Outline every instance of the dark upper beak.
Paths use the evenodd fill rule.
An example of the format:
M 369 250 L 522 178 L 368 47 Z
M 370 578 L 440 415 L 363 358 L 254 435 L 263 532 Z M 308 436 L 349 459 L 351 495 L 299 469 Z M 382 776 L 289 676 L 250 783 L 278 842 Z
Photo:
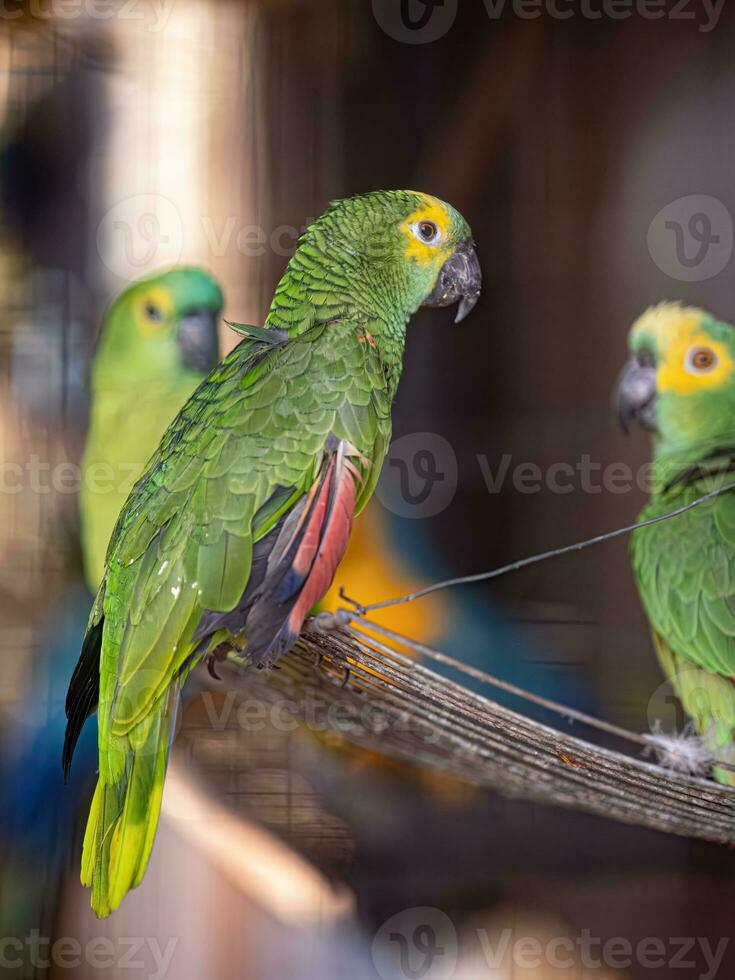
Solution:
M 482 277 L 479 261 L 472 242 L 468 241 L 460 245 L 446 261 L 440 270 L 434 289 L 423 305 L 433 307 L 444 307 L 459 303 L 455 322 L 460 322 L 469 314 L 476 304 L 480 296 Z
M 616 399 L 617 417 L 623 431 L 627 433 L 631 422 L 636 421 L 644 428 L 654 432 L 656 425 L 657 374 L 655 365 L 641 361 L 638 357 L 632 356 L 624 368 L 619 379 L 616 391 Z
M 217 364 L 219 357 L 219 349 L 217 323 L 218 319 L 217 313 L 209 309 L 191 310 L 180 319 L 177 331 L 177 341 L 181 354 L 182 365 L 188 369 L 206 373 Z

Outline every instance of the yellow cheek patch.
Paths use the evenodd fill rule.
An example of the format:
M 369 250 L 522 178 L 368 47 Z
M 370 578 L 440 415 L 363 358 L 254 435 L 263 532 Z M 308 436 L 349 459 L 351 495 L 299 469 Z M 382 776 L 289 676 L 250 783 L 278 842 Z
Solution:
M 712 339 L 705 332 L 698 332 L 675 338 L 668 348 L 665 358 L 660 361 L 657 377 L 658 390 L 662 392 L 671 391 L 679 395 L 687 395 L 706 388 L 716 388 L 730 381 L 735 365 L 725 345 Z M 688 367 L 688 355 L 691 350 L 698 347 L 706 348 L 714 352 L 718 361 L 710 370 L 697 372 Z
M 138 297 L 136 301 L 135 321 L 139 331 L 144 336 L 151 336 L 161 331 L 173 308 L 173 302 L 167 289 L 161 286 L 154 286 L 147 290 Z M 155 306 L 163 316 L 160 320 L 153 320 L 146 314 L 146 309 L 149 304 Z
M 427 195 L 421 195 L 423 204 L 401 224 L 400 228 L 406 239 L 404 254 L 411 260 L 423 266 L 442 264 L 451 255 L 451 248 L 448 244 L 448 239 L 451 220 L 447 211 L 440 201 Z M 440 231 L 440 236 L 436 244 L 429 244 L 421 241 L 415 234 L 412 227 L 419 221 L 432 221 Z

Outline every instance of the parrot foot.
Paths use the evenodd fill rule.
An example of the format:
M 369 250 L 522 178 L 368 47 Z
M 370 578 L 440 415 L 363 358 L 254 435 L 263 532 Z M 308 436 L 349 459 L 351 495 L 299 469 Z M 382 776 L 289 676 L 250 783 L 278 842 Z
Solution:
M 319 613 L 312 619 L 311 624 L 315 631 L 323 634 L 339 627 L 346 627 L 352 619 L 352 615 L 348 610 L 340 609 L 333 612 L 325 611 Z
M 208 673 L 215 679 L 220 682 L 221 678 L 216 669 L 216 664 L 222 662 L 227 659 L 231 649 L 230 644 L 225 642 L 218 645 L 206 655 L 205 661 Z
M 247 659 L 237 654 L 242 654 L 242 647 L 238 646 L 234 641 L 226 641 L 219 644 L 207 654 L 205 661 L 209 675 L 218 680 L 222 680 L 216 670 L 216 665 L 225 661 L 233 664 L 243 669 L 247 664 Z

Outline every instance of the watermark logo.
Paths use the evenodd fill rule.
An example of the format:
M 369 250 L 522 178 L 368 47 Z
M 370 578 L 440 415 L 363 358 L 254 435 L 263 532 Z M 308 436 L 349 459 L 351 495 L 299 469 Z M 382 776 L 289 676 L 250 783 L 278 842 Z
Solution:
M 386 459 L 376 493 L 382 504 L 390 511 L 398 516 L 416 519 L 431 517 L 440 513 L 448 507 L 455 495 L 458 479 L 457 458 L 451 445 L 445 438 L 435 433 L 423 432 L 406 435 L 393 442 Z
M 409 980 L 449 980 L 456 970 L 458 945 L 456 931 L 451 919 L 441 910 L 431 907 L 416 907 L 399 912 L 386 921 L 378 931 L 373 941 L 371 950 L 374 967 L 382 980 L 395 980 L 400 977 Z
M 686 731 L 692 727 L 692 718 L 704 719 L 717 717 L 718 701 L 729 696 L 731 683 L 729 679 L 703 671 L 695 666 L 683 667 L 670 676 L 658 686 L 649 699 L 647 715 L 647 720 L 652 731 L 677 732 Z
M 688 22 L 694 25 L 699 32 L 708 33 L 715 29 L 721 16 L 725 0 L 680 0 L 667 4 L 665 0 L 482 0 L 489 21 L 496 21 L 506 15 L 529 21 L 545 17 L 555 21 L 567 21 L 574 18 L 593 21 L 607 20 L 622 21 L 635 17 L 650 21 L 663 19 Z M 409 44 L 421 44 L 433 42 L 444 36 L 454 24 L 457 11 L 457 0 L 373 0 L 373 11 L 375 19 L 384 32 L 396 41 Z
M 455 21 L 459 0 L 372 0 L 373 14 L 378 24 L 387 35 L 399 42 L 416 45 L 430 43 L 443 37 L 450 29 Z
M 733 251 L 733 221 L 728 209 L 719 199 L 705 195 L 690 195 L 678 199 L 668 204 L 655 216 L 648 229 L 647 242 L 650 255 L 661 270 L 673 279 L 685 282 L 700 282 L 713 278 L 722 272 L 730 261 Z
M 658 686 L 649 699 L 647 714 L 648 725 L 651 731 L 679 732 L 685 729 L 689 721 L 688 717 L 671 679 L 667 679 Z
M 118 202 L 105 213 L 97 228 L 96 241 L 99 256 L 107 269 L 120 278 L 131 281 L 137 278 L 149 267 L 167 264 L 174 264 L 180 260 L 184 244 L 184 231 L 181 216 L 175 205 L 166 196 L 155 194 L 139 194 Z

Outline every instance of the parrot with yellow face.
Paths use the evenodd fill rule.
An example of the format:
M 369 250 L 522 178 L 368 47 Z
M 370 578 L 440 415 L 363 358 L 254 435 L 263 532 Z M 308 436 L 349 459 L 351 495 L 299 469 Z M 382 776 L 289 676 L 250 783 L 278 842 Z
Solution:
M 651 433 L 653 458 L 651 498 L 639 519 L 656 518 L 689 503 L 707 492 L 735 481 L 735 329 L 703 310 L 662 303 L 643 314 L 630 331 L 630 356 L 617 388 L 618 417 L 626 429 L 634 420 Z M 714 759 L 735 763 L 735 493 L 726 492 L 673 519 L 635 530 L 630 551 L 637 585 L 652 628 L 653 641 L 661 666 Z M 717 768 L 714 776 L 724 783 L 735 784 L 735 773 Z

